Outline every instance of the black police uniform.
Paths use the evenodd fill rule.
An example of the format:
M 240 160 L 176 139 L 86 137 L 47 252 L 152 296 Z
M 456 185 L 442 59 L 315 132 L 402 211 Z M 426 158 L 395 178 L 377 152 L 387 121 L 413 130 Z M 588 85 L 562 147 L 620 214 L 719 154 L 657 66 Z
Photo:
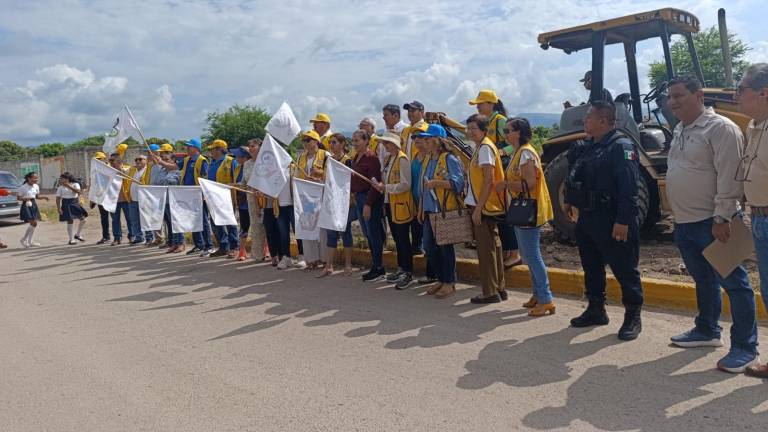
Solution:
M 637 197 L 637 183 L 639 172 L 636 150 L 633 141 L 615 128 L 598 142 L 590 141 L 583 145 L 572 149 L 568 156 L 570 168 L 566 186 L 566 202 L 579 209 L 579 217 L 576 227 L 576 236 L 581 261 L 585 276 L 586 295 L 591 303 L 604 304 L 606 295 L 606 281 L 605 264 L 609 265 L 622 290 L 622 303 L 629 309 L 639 309 L 643 302 L 640 274 L 638 270 L 639 254 L 639 235 Z M 626 242 L 614 240 L 612 234 L 614 223 L 628 225 L 628 238 Z

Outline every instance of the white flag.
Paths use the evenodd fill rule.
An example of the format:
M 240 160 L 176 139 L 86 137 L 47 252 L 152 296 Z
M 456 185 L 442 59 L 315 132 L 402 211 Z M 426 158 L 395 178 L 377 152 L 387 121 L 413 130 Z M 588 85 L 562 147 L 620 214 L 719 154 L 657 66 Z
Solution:
M 325 184 L 322 205 L 318 225 L 323 228 L 335 231 L 345 231 L 349 214 L 351 178 L 351 169 L 331 157 L 328 157 L 325 172 Z
M 292 161 L 290 156 L 270 135 L 266 135 L 259 152 L 254 162 L 254 166 L 250 177 L 248 181 L 248 185 L 271 197 L 277 197 L 288 181 L 290 177 L 288 172 L 288 168 Z
M 231 189 L 224 186 L 216 182 L 200 178 L 199 181 L 207 206 L 215 225 L 222 226 L 237 225 L 237 221 L 235 217 Z
M 107 155 L 109 155 L 115 152 L 118 145 L 130 137 L 133 137 L 134 139 L 141 140 L 141 134 L 140 129 L 128 107 L 125 105 L 118 115 L 112 127 L 112 131 L 105 135 L 105 140 L 103 150 Z
M 140 223 L 142 231 L 156 231 L 162 229 L 164 213 L 167 199 L 167 186 L 149 186 L 137 185 L 136 187 L 140 218 Z
M 322 200 L 324 186 L 321 184 L 298 179 L 293 179 L 293 196 L 295 223 L 295 235 L 297 239 L 310 240 L 319 240 L 319 229 L 318 222 Z
M 199 232 L 203 231 L 203 200 L 202 193 L 199 187 L 195 186 L 181 186 L 177 187 L 168 187 L 168 195 L 173 233 Z
M 123 180 L 118 171 L 104 163 L 92 158 L 91 165 L 91 170 L 89 196 L 89 200 L 100 205 L 106 210 L 111 213 L 115 212 Z
M 284 102 L 275 113 L 266 125 L 266 131 L 275 138 L 286 145 L 290 144 L 301 130 L 300 125 L 288 103 Z

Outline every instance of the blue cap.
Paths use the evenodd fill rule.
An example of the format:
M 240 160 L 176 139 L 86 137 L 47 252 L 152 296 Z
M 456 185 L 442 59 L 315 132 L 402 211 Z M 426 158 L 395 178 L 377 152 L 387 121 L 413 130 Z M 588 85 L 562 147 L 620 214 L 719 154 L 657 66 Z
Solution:
M 422 138 L 434 137 L 445 138 L 447 137 L 447 133 L 444 127 L 438 124 L 430 124 L 426 132 L 419 133 L 415 136 Z
M 156 144 L 150 144 L 149 147 L 150 150 L 154 152 L 156 152 L 160 150 L 160 146 Z
M 230 152 L 232 156 L 237 157 L 250 158 L 250 153 L 244 149 L 238 147 L 234 149 Z
M 197 138 L 192 138 L 185 143 L 185 146 L 197 148 L 198 150 L 202 150 L 202 146 L 201 141 Z

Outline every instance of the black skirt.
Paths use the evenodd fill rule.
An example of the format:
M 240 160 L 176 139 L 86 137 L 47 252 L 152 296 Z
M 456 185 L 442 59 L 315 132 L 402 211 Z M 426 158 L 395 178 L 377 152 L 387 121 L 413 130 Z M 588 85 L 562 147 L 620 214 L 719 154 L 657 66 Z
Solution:
M 75 198 L 71 198 L 67 199 L 61 199 L 61 206 L 62 212 L 59 217 L 59 222 L 70 222 L 75 219 L 79 219 L 88 217 L 88 212 L 80 205 L 79 199 Z
M 21 203 L 20 215 L 20 219 L 24 222 L 28 222 L 32 220 L 41 220 L 41 215 L 38 207 L 36 203 L 36 200 L 32 199 L 31 201 L 24 202 Z M 31 206 L 26 205 L 30 202 Z

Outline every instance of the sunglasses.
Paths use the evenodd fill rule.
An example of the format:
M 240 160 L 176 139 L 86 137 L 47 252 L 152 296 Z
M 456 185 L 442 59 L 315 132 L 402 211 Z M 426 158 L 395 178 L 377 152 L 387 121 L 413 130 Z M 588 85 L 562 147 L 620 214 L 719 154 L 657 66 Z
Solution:
M 142 158 L 138 158 L 133 161 L 137 162 L 140 162 L 146 160 Z

